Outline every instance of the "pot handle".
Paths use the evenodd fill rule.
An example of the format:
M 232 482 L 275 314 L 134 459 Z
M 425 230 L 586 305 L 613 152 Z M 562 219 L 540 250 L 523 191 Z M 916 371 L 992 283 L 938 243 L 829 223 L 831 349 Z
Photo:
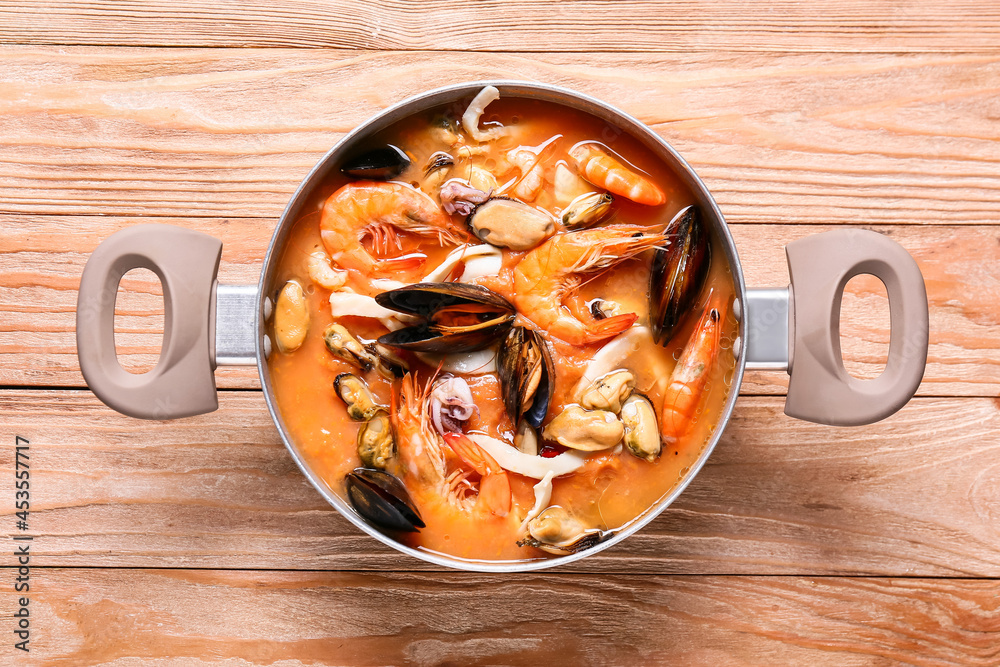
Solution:
M 786 294 L 781 290 L 750 290 L 748 296 L 748 368 L 778 368 L 780 352 L 785 351 L 790 378 L 784 413 L 796 418 L 824 424 L 847 426 L 874 423 L 898 411 L 916 392 L 926 365 L 929 329 L 928 306 L 923 277 L 914 259 L 898 244 L 884 235 L 865 230 L 845 229 L 813 235 L 786 245 L 791 285 Z M 845 372 L 840 344 L 840 316 L 844 288 L 850 279 L 859 274 L 873 274 L 884 283 L 888 295 L 891 327 L 888 360 L 884 372 L 876 379 L 860 380 Z M 779 333 L 781 319 L 787 322 L 788 330 Z
M 216 278 L 222 251 L 221 241 L 200 232 L 163 224 L 143 224 L 122 230 L 109 237 L 94 250 L 83 271 L 77 305 L 77 352 L 82 373 L 88 385 L 105 404 L 126 415 L 147 419 L 171 419 L 212 412 L 218 407 L 214 375 L 215 363 L 215 310 Z M 164 330 L 161 354 L 155 368 L 143 374 L 133 374 L 124 370 L 117 360 L 114 336 L 114 312 L 118 286 L 122 276 L 133 268 L 147 268 L 157 275 L 163 287 L 164 309 Z

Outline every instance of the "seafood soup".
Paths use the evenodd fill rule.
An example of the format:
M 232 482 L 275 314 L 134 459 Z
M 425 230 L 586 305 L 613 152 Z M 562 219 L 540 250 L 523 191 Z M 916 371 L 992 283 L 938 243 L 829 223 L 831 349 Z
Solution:
M 734 281 L 726 256 L 681 179 L 637 140 L 589 114 L 548 101 L 500 95 L 489 86 L 470 100 L 413 114 L 378 133 L 340 165 L 340 173 L 314 193 L 312 202 L 291 229 L 271 288 L 274 307 L 266 326 L 274 344 L 268 364 L 274 397 L 289 436 L 312 468 L 370 524 L 404 545 L 457 558 L 481 561 L 526 561 L 565 555 L 594 547 L 638 519 L 680 484 L 712 438 L 732 389 L 738 328 Z

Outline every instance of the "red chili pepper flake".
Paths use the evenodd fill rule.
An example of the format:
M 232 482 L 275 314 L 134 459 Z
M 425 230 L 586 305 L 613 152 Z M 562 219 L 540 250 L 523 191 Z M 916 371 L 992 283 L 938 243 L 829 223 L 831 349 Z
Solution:
M 553 458 L 564 452 L 566 448 L 562 446 L 558 445 L 545 444 L 540 447 L 539 454 L 542 458 Z

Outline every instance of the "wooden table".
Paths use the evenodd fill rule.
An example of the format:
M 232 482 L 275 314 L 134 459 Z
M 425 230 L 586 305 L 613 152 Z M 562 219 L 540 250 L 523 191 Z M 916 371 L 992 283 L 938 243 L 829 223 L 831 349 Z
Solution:
M 1000 63 L 1000 6 L 992 0 L 940 2 L 554 2 L 392 2 L 381 8 L 353 0 L 67 2 L 0 2 L 0 386 L 4 532 L 0 662 L 51 665 L 130 664 L 767 664 L 771 665 L 1000 664 Z M 388 549 L 351 527 L 308 485 L 279 441 L 252 370 L 219 370 L 220 411 L 175 422 L 144 422 L 117 415 L 86 390 L 75 356 L 74 313 L 80 271 L 95 245 L 116 230 L 148 220 L 205 231 L 224 240 L 221 281 L 254 282 L 277 217 L 303 175 L 344 133 L 390 103 L 447 82 L 498 77 L 540 80 L 608 99 L 646 122 L 679 150 L 705 179 L 729 221 L 751 286 L 785 285 L 784 243 L 841 224 L 889 234 L 915 256 L 926 278 L 932 325 L 927 370 L 917 398 L 884 423 L 851 429 L 806 424 L 784 417 L 781 374 L 748 373 L 734 418 L 707 466 L 675 504 L 648 527 L 616 547 L 551 573 L 504 577 L 440 571 Z M 849 286 L 842 334 L 848 367 L 863 377 L 876 375 L 888 343 L 888 312 L 880 283 L 858 279 Z M 129 369 L 150 368 L 158 350 L 162 313 L 158 282 L 138 271 L 124 280 L 118 304 L 119 357 Z M 14 646 L 14 536 L 31 534 L 30 654 Z M 14 529 L 14 439 L 30 440 L 32 506 L 28 532 Z

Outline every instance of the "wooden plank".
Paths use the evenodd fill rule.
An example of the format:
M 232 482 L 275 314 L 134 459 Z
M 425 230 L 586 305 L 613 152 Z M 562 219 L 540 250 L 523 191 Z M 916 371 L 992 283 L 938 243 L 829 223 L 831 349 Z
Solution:
M 691 664 L 805 664 L 844 667 L 896 663 L 919 665 L 995 665 L 1000 653 L 1000 584 L 994 580 L 809 578 L 784 577 L 639 577 L 631 575 L 487 576 L 453 573 L 343 573 L 156 570 L 91 570 L 38 569 L 32 570 L 32 649 L 18 664 L 163 664 L 166 659 L 192 665 L 235 663 L 298 665 L 445 664 L 569 664 L 580 665 Z
M 877 425 L 840 429 L 795 421 L 781 414 L 781 400 L 773 397 L 743 397 L 727 430 L 708 463 L 678 500 L 650 525 L 621 544 L 572 565 L 573 570 L 614 573 L 935 576 L 1000 577 L 1000 444 L 994 436 L 1000 427 L 1000 407 L 995 399 L 916 399 L 896 415 Z M 430 568 L 364 535 L 336 513 L 307 482 L 281 444 L 259 392 L 225 392 L 218 413 L 168 423 L 133 420 L 113 413 L 85 391 L 0 391 L 0 442 L 12 442 L 17 434 L 31 441 L 33 564 L 48 566 L 249 568 L 360 570 Z M 0 477 L 11 480 L 12 446 L 0 448 Z M 13 522 L 11 505 L 3 505 L 4 521 Z
M 4 69 L 0 74 L 0 212 L 26 213 L 277 218 L 308 169 L 344 134 L 387 105 L 432 88 L 461 81 L 497 77 L 546 81 L 609 100 L 648 123 L 679 150 L 705 179 L 730 222 L 892 224 L 929 223 L 995 223 L 998 214 L 1000 153 L 995 132 L 1000 55 L 652 53 L 584 55 L 272 50 L 234 49 L 0 48 Z
M 996 51 L 1000 32 L 1000 14 L 995 3 L 979 0 L 952 3 L 842 0 L 835 2 L 769 2 L 766 11 L 748 11 L 743 3 L 695 0 L 679 3 L 662 1 L 490 1 L 471 4 L 450 0 L 426 0 L 421 2 L 369 3 L 358 0 L 295 0 L 203 3 L 195 1 L 96 2 L 92 0 L 73 0 L 66 2 L 0 3 L 0 40 L 8 43 L 160 46 L 271 46 L 498 51 L 654 51 L 685 52 L 710 48 L 745 51 L 872 52 Z
M 75 351 L 75 308 L 79 278 L 90 252 L 107 236 L 142 219 L 93 217 L 0 215 L 3 243 L 0 255 L 0 384 L 10 386 L 84 386 Z M 928 287 L 931 318 L 931 345 L 927 369 L 920 390 L 921 395 L 996 395 L 1000 390 L 1000 293 L 996 268 L 1000 263 L 1000 226 L 873 226 L 898 241 L 917 258 Z M 842 337 L 847 367 L 860 376 L 873 376 L 881 370 L 888 345 L 888 315 L 884 289 L 875 279 L 852 283 L 845 298 Z M 132 370 L 150 369 L 158 353 L 163 323 L 160 287 L 152 273 L 125 281 L 119 300 L 120 352 L 123 365 Z M 186 226 L 216 236 L 225 242 L 219 280 L 232 283 L 255 283 L 275 224 L 267 219 L 166 218 L 164 222 Z M 788 277 L 783 248 L 786 243 L 829 227 L 805 225 L 736 225 L 731 225 L 749 286 L 763 287 L 788 285 Z M 754 372 L 747 375 L 741 390 L 748 394 L 782 394 L 787 388 L 786 374 Z M 216 373 L 220 387 L 259 388 L 254 368 L 221 368 Z

